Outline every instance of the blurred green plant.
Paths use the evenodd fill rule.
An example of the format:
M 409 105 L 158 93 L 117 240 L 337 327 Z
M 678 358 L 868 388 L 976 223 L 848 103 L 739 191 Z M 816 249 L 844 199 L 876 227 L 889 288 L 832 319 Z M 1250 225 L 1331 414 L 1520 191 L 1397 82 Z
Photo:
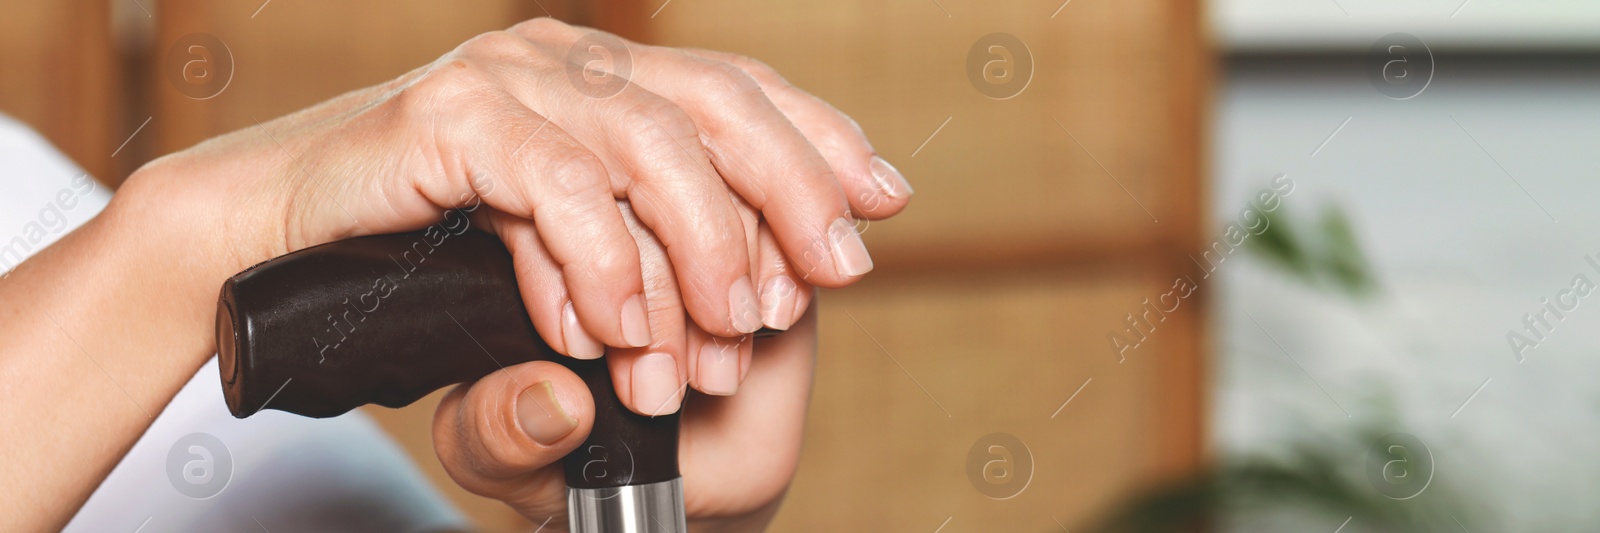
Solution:
M 1365 475 L 1365 452 L 1388 432 L 1381 429 L 1396 427 L 1399 408 L 1389 391 L 1378 384 L 1367 411 L 1379 413 L 1378 418 L 1361 422 L 1346 429 L 1307 435 L 1287 444 L 1281 453 L 1263 453 L 1220 459 L 1213 468 L 1139 494 L 1108 515 L 1090 530 L 1108 533 L 1143 533 L 1227 530 L 1257 530 L 1240 522 L 1260 521 L 1275 514 L 1295 513 L 1299 521 L 1309 523 L 1319 517 L 1350 517 L 1347 523 L 1326 524 L 1345 533 L 1360 531 L 1459 531 L 1485 510 L 1438 478 L 1418 497 L 1402 501 L 1383 496 Z M 1362 300 L 1382 293 L 1345 211 L 1332 205 L 1324 207 L 1316 221 L 1307 228 L 1284 207 L 1267 214 L 1271 225 L 1248 244 L 1254 254 L 1306 284 Z
M 1474 523 L 1479 521 L 1464 497 L 1436 478 L 1416 499 L 1396 500 L 1381 495 L 1357 467 L 1364 464 L 1364 457 L 1339 450 L 1363 450 L 1386 433 L 1371 427 L 1343 437 L 1328 435 L 1294 444 L 1286 454 L 1268 455 L 1264 454 L 1224 461 L 1218 467 L 1144 493 L 1132 499 L 1088 531 L 1107 533 L 1146 533 L 1219 530 L 1218 523 L 1233 523 L 1232 530 L 1259 531 L 1261 517 L 1292 511 L 1304 525 L 1320 517 L 1350 517 L 1344 533 L 1363 531 L 1459 531 L 1459 522 Z M 1337 518 L 1328 527 L 1340 526 Z
M 1325 206 L 1316 222 L 1307 230 L 1296 230 L 1302 223 L 1290 214 L 1287 201 L 1284 206 L 1265 215 L 1270 224 L 1263 233 L 1247 242 L 1247 248 L 1270 263 L 1313 286 L 1332 289 L 1356 297 L 1368 297 L 1377 294 L 1379 287 L 1370 266 L 1358 243 L 1348 217 L 1342 209 L 1336 206 Z

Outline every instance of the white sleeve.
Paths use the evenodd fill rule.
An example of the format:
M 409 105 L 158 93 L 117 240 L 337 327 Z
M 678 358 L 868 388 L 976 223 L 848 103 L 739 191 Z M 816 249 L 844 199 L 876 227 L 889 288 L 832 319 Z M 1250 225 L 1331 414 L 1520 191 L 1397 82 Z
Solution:
M 0 274 L 8 272 L 25 258 L 54 242 L 101 211 L 109 201 L 112 194 L 91 178 L 34 131 L 4 115 L 0 115 Z
M 66 532 L 140 531 L 275 532 L 384 532 L 464 530 L 468 522 L 435 491 L 399 447 L 367 417 L 357 412 L 330 419 L 310 419 L 270 410 L 243 420 L 233 418 L 225 407 L 216 360 L 212 359 L 187 383 L 65 527 Z M 90 219 L 106 206 L 112 196 L 32 130 L 0 114 L 0 274 Z
M 330 419 L 310 419 L 269 409 L 243 420 L 232 418 L 224 405 L 216 359 L 211 360 L 190 380 L 64 529 L 69 533 L 95 533 L 108 531 L 303 532 L 388 533 L 414 531 L 465 530 L 467 522 L 427 482 L 402 451 L 369 418 L 357 412 Z

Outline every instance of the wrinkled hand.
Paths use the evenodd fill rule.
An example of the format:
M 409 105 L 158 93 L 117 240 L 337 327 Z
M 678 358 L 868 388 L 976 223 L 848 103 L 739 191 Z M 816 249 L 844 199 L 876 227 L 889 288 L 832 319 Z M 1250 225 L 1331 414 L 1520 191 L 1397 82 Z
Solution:
M 700 366 L 709 358 L 730 361 L 746 379 L 747 387 L 729 397 L 700 396 L 687 403 L 681 426 L 680 461 L 687 513 L 696 530 L 754 531 L 762 529 L 775 510 L 795 471 L 814 367 L 815 311 L 800 317 L 790 332 L 756 342 L 762 356 L 752 359 L 750 344 L 707 339 Z M 523 515 L 549 529 L 566 528 L 566 487 L 560 459 L 585 441 L 594 423 L 594 402 L 583 380 L 566 368 L 551 362 L 532 362 L 505 368 L 470 384 L 457 387 L 438 405 L 433 428 L 435 447 L 443 465 L 455 481 L 472 492 L 505 501 Z M 652 327 L 662 333 L 687 326 L 665 248 L 625 209 L 624 214 L 641 248 Z
M 726 54 L 645 46 L 550 19 L 538 19 L 472 39 L 432 64 L 380 85 L 352 92 L 307 110 L 218 138 L 145 167 L 123 189 L 164 197 L 176 194 L 221 214 L 238 269 L 294 250 L 352 236 L 416 229 L 439 220 L 444 209 L 472 206 L 480 227 L 498 233 L 514 255 L 521 289 L 537 330 L 555 350 L 580 358 L 600 357 L 606 346 L 621 348 L 608 357 L 621 401 L 643 415 L 676 411 L 687 383 L 708 394 L 727 395 L 737 390 L 743 370 L 726 358 L 704 357 L 708 338 L 737 343 L 744 354 L 750 342 L 738 340 L 762 325 L 787 329 L 808 307 L 811 286 L 838 287 L 852 283 L 873 266 L 852 219 L 893 216 L 907 204 L 912 191 L 898 172 L 875 154 L 855 123 L 754 60 Z M 693 321 L 685 328 L 662 327 L 646 312 L 664 305 L 648 296 L 638 248 L 614 202 L 630 201 L 640 223 L 663 244 L 682 311 Z

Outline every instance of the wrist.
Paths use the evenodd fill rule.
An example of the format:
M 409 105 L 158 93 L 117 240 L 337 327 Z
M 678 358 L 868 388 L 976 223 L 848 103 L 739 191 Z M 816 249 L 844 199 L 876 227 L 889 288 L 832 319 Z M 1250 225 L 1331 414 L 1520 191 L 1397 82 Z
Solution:
M 259 184 L 276 181 L 261 178 L 277 174 L 279 165 L 269 157 L 261 157 L 235 149 L 222 150 L 229 157 L 216 157 L 206 144 L 154 160 L 135 171 L 117 192 L 107 210 L 111 223 L 120 228 L 126 237 L 145 244 L 152 250 L 165 250 L 173 254 L 166 259 L 175 267 L 181 267 L 187 279 L 215 281 L 203 289 L 210 299 L 225 278 L 265 260 L 287 253 L 283 240 L 284 212 L 282 196 Z

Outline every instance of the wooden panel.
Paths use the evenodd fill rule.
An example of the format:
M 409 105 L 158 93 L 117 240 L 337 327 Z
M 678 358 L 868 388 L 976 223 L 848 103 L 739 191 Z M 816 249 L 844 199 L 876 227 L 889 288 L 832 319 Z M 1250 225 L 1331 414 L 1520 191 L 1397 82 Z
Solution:
M 137 124 L 124 128 L 118 110 L 118 72 L 111 37 L 109 5 L 105 1 L 74 0 L 45 2 L 8 2 L 0 19 L 0 110 L 32 126 L 93 176 L 116 183 L 112 153 Z
M 249 126 L 306 107 L 350 90 L 382 82 L 430 62 L 476 34 L 508 27 L 524 15 L 524 4 L 513 0 L 478 2 L 469 10 L 453 4 L 419 0 L 335 3 L 285 0 L 241 3 L 194 0 L 163 1 L 155 48 L 162 57 L 179 38 L 195 32 L 217 36 L 231 52 L 235 65 L 232 82 L 216 97 L 197 101 L 178 92 L 168 82 L 160 56 L 151 61 L 153 93 L 157 105 L 152 126 L 159 135 L 158 153 L 183 149 L 209 137 Z
M 741 52 L 771 63 L 798 85 L 817 94 L 857 119 L 884 155 L 907 175 L 919 193 L 913 208 L 892 223 L 872 226 L 868 237 L 876 258 L 894 270 L 905 262 L 930 263 L 1053 260 L 1073 255 L 1116 253 L 1150 247 L 1175 248 L 1191 241 L 1198 210 L 1198 112 L 1205 48 L 1199 38 L 1195 3 L 1166 0 L 1069 3 L 1052 19 L 1059 2 L 1007 3 L 1004 8 L 976 0 L 816 1 L 739 2 L 732 0 L 673 2 L 660 9 L 649 35 L 661 44 L 697 46 Z M 997 101 L 978 92 L 964 70 L 968 52 L 981 36 L 994 32 L 1012 33 L 1028 46 L 1036 63 L 1032 83 L 1015 98 Z M 933 135 L 947 117 L 951 122 Z
M 912 276 L 829 293 L 823 299 L 821 359 L 800 474 L 774 529 L 780 531 L 932 531 L 953 516 L 943 531 L 1049 531 L 1056 527 L 1051 517 L 1074 529 L 1143 485 L 1175 474 L 1170 461 L 1175 435 L 1161 422 L 1179 412 L 1191 418 L 1198 407 L 1158 393 L 1170 381 L 1175 357 L 1195 340 L 1198 305 L 1186 300 L 1124 364 L 1108 347 L 1107 332 L 1123 330 L 1122 317 L 1171 287 L 1172 279 L 1155 268 L 1130 265 L 1117 271 L 1077 272 L 1043 269 L 996 276 L 974 273 Z M 1000 501 L 980 493 L 967 476 L 968 452 L 980 438 L 996 431 L 1016 436 L 1030 449 L 1034 462 L 1031 481 L 1016 497 Z

